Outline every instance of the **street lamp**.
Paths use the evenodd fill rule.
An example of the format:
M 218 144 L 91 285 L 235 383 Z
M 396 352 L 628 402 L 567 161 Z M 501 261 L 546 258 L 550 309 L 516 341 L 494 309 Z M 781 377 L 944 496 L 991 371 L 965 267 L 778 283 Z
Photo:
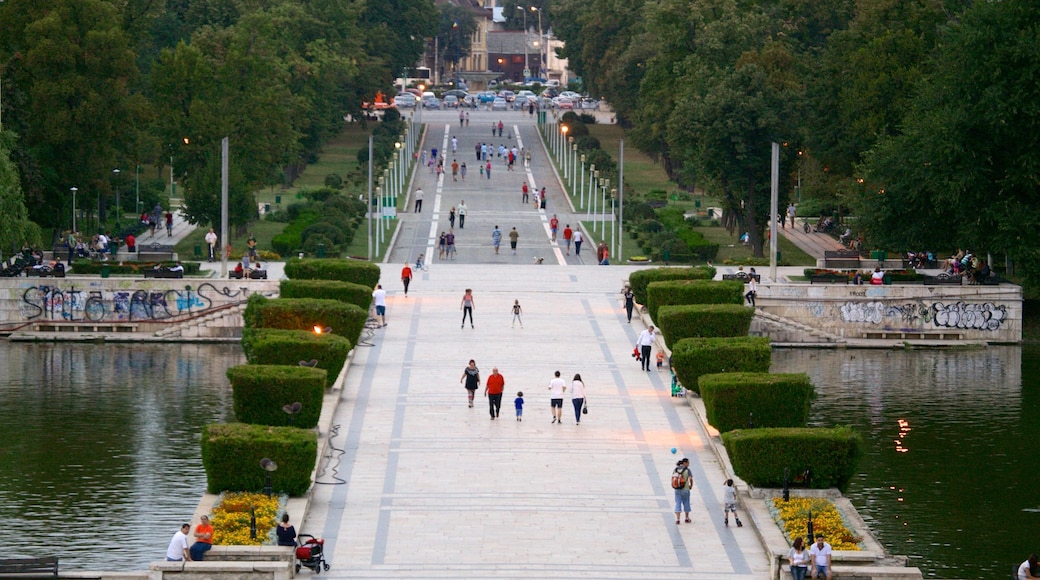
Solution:
M 538 61 L 540 72 L 539 77 L 542 78 L 546 77 L 545 70 L 545 65 L 542 56 L 542 48 L 544 45 L 542 35 L 541 14 L 542 10 L 538 7 L 532 6 L 531 11 L 538 13 L 538 35 L 539 39 L 538 44 L 538 50 L 539 52 Z M 526 33 L 525 38 L 526 40 Z
M 586 155 L 582 154 L 580 157 L 581 165 L 581 170 L 579 174 L 581 181 L 580 195 L 581 203 L 584 204 L 584 194 L 585 190 L 584 186 L 585 182 L 584 177 L 585 164 L 586 160 Z
M 566 142 L 567 136 L 569 129 L 568 125 L 562 125 L 560 130 L 562 135 L 562 142 Z M 564 174 L 566 174 L 566 155 L 564 154 L 562 157 L 561 166 L 563 170 Z M 566 153 L 566 151 L 559 151 L 563 148 L 558 148 L 557 154 L 559 157 L 561 153 Z
M 113 170 L 113 172 L 116 188 L 116 204 L 117 208 L 116 221 L 116 226 L 117 232 L 120 228 L 121 208 L 120 192 L 119 185 L 119 179 L 121 170 L 117 168 Z
M 265 482 L 264 493 L 270 498 L 272 495 L 272 472 L 276 471 L 278 467 L 276 462 L 266 457 L 260 460 L 260 465 L 265 471 Z
M 72 215 L 72 231 L 75 235 L 76 231 L 76 195 L 78 191 L 78 187 L 71 187 L 70 190 L 72 193 L 73 198 Z
M 528 52 L 528 29 L 526 21 L 526 16 L 527 12 L 526 8 L 518 7 L 523 11 L 524 17 L 524 77 L 525 75 L 524 81 L 526 81 L 526 77 L 531 76 L 529 75 L 530 69 L 529 70 Z

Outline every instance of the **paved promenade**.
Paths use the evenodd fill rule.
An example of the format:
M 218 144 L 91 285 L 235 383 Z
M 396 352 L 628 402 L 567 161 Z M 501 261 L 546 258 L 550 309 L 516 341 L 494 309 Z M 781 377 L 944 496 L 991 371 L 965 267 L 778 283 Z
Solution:
M 378 330 L 372 347 L 358 347 L 334 422 L 332 444 L 339 450 L 319 477 L 308 517 L 298 530 L 325 538 L 333 578 L 768 578 L 768 562 L 752 527 L 723 527 L 721 512 L 722 472 L 685 400 L 671 397 L 667 372 L 644 372 L 630 355 L 643 321 L 626 322 L 618 291 L 632 268 L 590 266 L 548 241 L 547 218 L 557 212 L 562 223 L 576 223 L 527 115 L 471 112 L 471 126 L 459 132 L 459 157 L 470 165 L 466 182 L 437 182 L 423 170 L 416 177 L 426 193 L 422 214 L 406 213 L 381 281 L 389 292 L 388 327 Z M 474 143 L 508 141 L 490 137 L 490 124 L 499 120 L 516 127 L 526 147 L 536 146 L 532 171 L 506 172 L 501 162 L 495 162 L 490 182 L 476 171 Z M 418 272 L 406 298 L 399 280 L 400 263 L 430 249 L 434 234 L 447 227 L 447 208 L 463 199 L 469 208 L 465 229 L 457 228 L 459 253 L 454 262 L 431 261 L 429 271 Z M 578 372 L 587 384 L 589 412 L 578 426 L 569 401 L 565 401 L 563 424 L 551 424 L 547 384 L 557 369 L 568 382 Z M 496 366 L 506 380 L 500 419 L 492 420 L 481 389 L 471 409 L 459 377 L 471 357 L 485 379 Z M 669 477 L 677 459 L 689 456 L 694 479 L 692 524 L 675 525 Z M 457 112 L 425 117 L 439 148 L 458 130 Z M 550 191 L 547 211 L 520 205 L 521 180 Z M 460 300 L 466 287 L 475 291 L 475 328 L 460 328 Z M 489 234 L 496 223 L 504 233 L 503 249 L 495 256 Z M 506 233 L 515 226 L 521 234 L 517 256 L 509 251 Z M 511 325 L 511 306 L 518 299 L 523 309 L 523 327 Z M 525 393 L 523 422 L 516 421 L 513 401 L 518 391 Z

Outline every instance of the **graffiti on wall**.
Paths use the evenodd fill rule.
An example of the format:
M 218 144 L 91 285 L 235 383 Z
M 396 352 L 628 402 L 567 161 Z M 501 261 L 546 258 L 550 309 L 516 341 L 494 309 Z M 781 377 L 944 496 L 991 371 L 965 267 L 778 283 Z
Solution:
M 842 305 L 839 309 L 842 320 L 847 323 L 880 324 L 886 319 L 893 320 L 905 326 L 920 327 L 931 324 L 936 327 L 992 331 L 998 330 L 1007 317 L 1007 307 L 990 302 L 982 303 L 968 303 L 960 302 L 948 304 L 938 302 L 929 306 L 923 303 L 896 305 L 887 305 L 881 302 L 850 302 Z
M 158 290 L 76 290 L 74 286 L 64 289 L 58 286 L 48 285 L 31 286 L 24 291 L 20 308 L 22 318 L 26 320 L 40 319 L 70 321 L 104 321 L 160 320 L 178 316 L 202 312 L 214 307 L 214 299 L 218 297 L 226 299 L 247 298 L 248 288 L 232 289 L 225 287 L 219 289 L 210 283 L 204 283 L 196 288 L 187 285 L 182 289 Z

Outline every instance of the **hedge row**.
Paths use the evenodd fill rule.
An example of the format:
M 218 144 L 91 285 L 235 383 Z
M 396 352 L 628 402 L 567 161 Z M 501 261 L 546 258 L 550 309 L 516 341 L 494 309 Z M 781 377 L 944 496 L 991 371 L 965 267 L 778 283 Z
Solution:
M 347 304 L 337 300 L 304 298 L 298 299 L 281 299 L 271 300 L 255 293 L 249 299 L 243 315 L 246 328 L 272 328 L 296 330 L 313 330 L 314 326 L 326 327 L 356 343 L 368 315 L 368 311 L 353 304 Z
M 858 460 L 862 453 L 862 441 L 860 436 L 848 426 L 840 426 L 832 428 L 773 428 L 738 430 L 723 433 L 722 438 L 736 474 L 748 483 L 757 487 L 783 487 L 785 466 L 792 481 L 809 471 L 809 477 L 804 483 L 809 487 L 819 489 L 836 487 L 844 491 L 855 472 Z
M 372 287 L 354 283 L 335 280 L 302 280 L 281 280 L 279 293 L 282 298 L 306 298 L 331 299 L 359 306 L 367 311 L 372 301 Z
M 660 307 L 666 305 L 715 304 L 744 304 L 743 296 L 744 284 L 739 281 L 684 280 L 652 282 L 647 288 L 647 301 L 645 305 L 652 320 L 657 321 L 657 312 Z
M 380 279 L 380 270 L 377 265 L 366 261 L 337 259 L 306 259 L 290 258 L 285 265 L 285 275 L 291 279 L 330 280 L 355 283 L 374 288 Z
M 670 267 L 643 269 L 631 273 L 629 277 L 629 285 L 633 291 L 635 303 L 647 305 L 647 287 L 651 282 L 671 280 L 709 280 L 715 277 L 716 272 L 715 268 L 706 266 L 684 267 L 680 268 Z
M 655 321 L 661 330 L 666 344 L 673 345 L 684 338 L 706 337 L 735 337 L 748 335 L 754 310 L 737 304 L 693 304 L 691 305 L 670 305 L 659 307 Z
M 262 458 L 269 458 L 277 464 L 278 469 L 271 474 L 272 488 L 277 493 L 285 493 L 291 496 L 302 496 L 308 491 L 317 457 L 317 434 L 315 430 L 292 427 L 279 427 L 238 423 L 208 424 L 203 430 L 201 444 L 203 465 L 207 476 L 207 492 L 217 494 L 226 491 L 243 491 L 258 492 L 264 489 L 266 471 L 259 465 Z
M 316 368 L 325 369 L 333 379 L 339 375 L 352 347 L 351 341 L 337 334 L 316 334 L 312 331 L 276 329 L 257 329 L 245 328 L 243 332 L 242 345 L 248 364 L 297 365 L 301 361 L 317 360 Z
M 88 275 L 101 273 L 102 268 L 106 268 L 111 274 L 120 275 L 144 275 L 145 270 L 152 270 L 157 267 L 166 268 L 176 265 L 177 261 L 149 262 L 128 262 L 100 261 L 85 259 L 75 259 L 72 265 L 72 271 L 77 274 L 84 274 Z M 188 276 L 200 274 L 200 262 L 186 262 L 180 262 L 184 269 L 184 274 Z
M 311 429 L 317 425 L 321 411 L 328 373 L 322 369 L 298 366 L 298 360 L 293 366 L 283 365 L 262 365 L 248 364 L 229 368 L 226 374 L 231 383 L 235 416 L 238 421 L 252 424 L 278 426 L 294 426 Z M 297 402 L 301 403 L 301 410 L 293 416 L 282 408 Z
M 705 408 L 707 421 L 721 432 L 744 428 L 759 427 L 804 427 L 809 417 L 811 402 L 814 396 L 814 389 L 807 374 L 738 373 L 703 374 L 698 380 L 698 386 Z
M 672 366 L 680 383 L 688 389 L 698 393 L 698 380 L 701 375 L 728 372 L 768 372 L 770 364 L 770 344 L 768 338 L 744 336 L 725 338 L 688 338 L 677 342 L 672 349 Z

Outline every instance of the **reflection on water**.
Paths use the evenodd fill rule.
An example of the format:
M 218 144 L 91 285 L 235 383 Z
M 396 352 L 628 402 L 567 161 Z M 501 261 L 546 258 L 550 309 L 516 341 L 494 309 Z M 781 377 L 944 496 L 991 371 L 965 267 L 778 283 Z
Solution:
M 774 350 L 773 372 L 808 372 L 819 394 L 810 419 L 813 425 L 851 424 L 865 437 L 866 454 L 847 494 L 885 546 L 893 553 L 906 555 L 929 576 L 940 578 L 1006 578 L 1011 568 L 1037 549 L 1035 532 L 1040 524 L 1040 485 L 1036 484 L 1040 435 L 1037 428 L 1040 408 L 1040 348 L 994 347 L 983 350 L 955 351 L 862 351 Z
M 0 421 L 6 432 L 0 444 L 0 518 L 5 524 L 5 533 L 0 536 L 0 554 L 7 556 L 59 555 L 63 569 L 120 570 L 146 570 L 149 562 L 163 559 L 167 544 L 181 522 L 188 521 L 206 487 L 199 446 L 202 425 L 231 419 L 231 391 L 223 372 L 230 366 L 245 363 L 238 345 L 142 344 L 50 344 L 4 343 L 0 349 Z

